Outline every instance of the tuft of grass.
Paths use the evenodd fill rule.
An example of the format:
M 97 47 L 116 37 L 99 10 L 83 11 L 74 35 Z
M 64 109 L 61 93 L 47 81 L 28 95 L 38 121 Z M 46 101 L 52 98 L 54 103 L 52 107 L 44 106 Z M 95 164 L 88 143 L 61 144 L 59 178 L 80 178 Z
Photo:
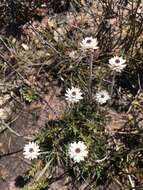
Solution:
M 99 179 L 102 175 L 103 169 L 104 164 L 96 163 L 96 160 L 100 160 L 104 158 L 107 153 L 106 138 L 108 138 L 104 135 L 104 127 L 105 119 L 101 113 L 97 113 L 96 104 L 91 103 L 84 100 L 82 103 L 74 107 L 67 112 L 64 116 L 62 120 L 53 121 L 49 121 L 47 124 L 48 127 L 38 136 L 37 140 L 40 144 L 41 147 L 44 154 L 40 158 L 47 162 L 51 161 L 49 168 L 50 173 L 54 178 L 54 172 L 53 174 L 54 168 L 58 165 L 62 165 L 65 171 L 68 171 L 71 176 L 71 169 L 77 181 L 83 181 L 84 178 L 91 177 L 91 179 L 96 175 Z M 85 142 L 89 150 L 89 156 L 87 160 L 83 163 L 75 164 L 69 160 L 67 151 L 70 142 L 71 143 L 75 141 L 81 141 Z
M 31 185 L 27 185 L 22 189 L 25 190 L 40 190 L 46 188 L 48 186 L 48 182 L 47 184 L 46 180 L 42 179 L 37 182 L 35 182 Z

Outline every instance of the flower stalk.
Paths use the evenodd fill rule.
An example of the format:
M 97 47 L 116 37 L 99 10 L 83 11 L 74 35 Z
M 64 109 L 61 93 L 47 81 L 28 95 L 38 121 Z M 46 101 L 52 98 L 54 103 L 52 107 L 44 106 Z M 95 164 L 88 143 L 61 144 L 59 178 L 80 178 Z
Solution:
M 111 88 L 111 97 L 112 97 L 114 85 L 115 85 L 116 72 L 114 70 L 113 73 Z
M 89 96 L 91 100 L 92 98 L 92 83 L 93 69 L 93 52 L 91 52 L 90 60 L 89 67 L 89 88 L 88 86 L 89 90 Z
M 51 162 L 53 161 L 51 160 L 48 162 L 47 162 L 45 166 L 36 179 L 36 181 L 39 181 L 43 176 L 49 167 Z

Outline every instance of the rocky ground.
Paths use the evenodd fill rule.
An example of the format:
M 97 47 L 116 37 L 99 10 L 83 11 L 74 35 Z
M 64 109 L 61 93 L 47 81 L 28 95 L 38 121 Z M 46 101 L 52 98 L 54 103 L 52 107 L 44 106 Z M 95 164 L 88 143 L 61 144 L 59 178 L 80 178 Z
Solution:
M 56 57 L 50 57 L 47 52 L 47 47 L 44 40 L 40 40 L 33 29 L 33 27 L 38 31 L 46 30 L 53 35 L 53 39 L 58 43 L 59 41 L 64 39 L 64 36 L 68 36 L 71 39 L 77 40 L 81 38 L 81 34 L 85 35 L 96 32 L 99 38 L 105 45 L 102 50 L 106 52 L 107 46 L 112 44 L 114 52 L 118 53 L 121 49 L 116 45 L 120 40 L 120 45 L 124 44 L 129 29 L 125 27 L 120 36 L 120 24 L 121 18 L 115 13 L 118 9 L 115 9 L 109 13 L 104 12 L 104 16 L 102 16 L 102 4 L 98 3 L 94 1 L 88 13 L 87 6 L 79 11 L 68 10 L 58 13 L 57 4 L 56 3 L 54 16 L 48 9 L 44 7 L 36 9 L 35 12 L 40 20 L 32 18 L 30 22 L 25 21 L 20 27 L 21 36 L 10 35 L 11 46 L 6 45 L 5 41 L 1 40 L 0 49 L 12 66 L 11 68 L 6 64 L 1 66 L 0 75 L 1 82 L 0 85 L 0 117 L 1 121 L 0 128 L 0 190 L 20 190 L 25 184 L 24 175 L 31 165 L 31 162 L 24 159 L 22 151 L 23 150 L 23 146 L 27 140 L 32 140 L 37 133 L 41 130 L 47 121 L 60 119 L 66 107 L 66 103 L 63 99 L 62 94 L 63 86 L 55 80 L 57 73 L 51 76 L 50 69 L 53 65 L 59 61 Z M 118 113 L 116 111 L 109 108 L 108 113 L 110 120 L 106 128 L 106 132 L 113 133 L 123 127 L 131 115 L 129 114 L 132 109 L 130 105 L 128 112 Z M 77 187 L 68 176 L 60 178 L 49 186 L 48 190 L 92 190 L 88 187 L 86 181 L 81 187 Z M 30 103 L 25 102 L 19 93 L 19 89 L 24 85 L 25 84 L 35 88 L 40 94 L 40 98 Z M 99 190 L 126 190 L 119 181 L 113 182 L 104 180 L 96 189 Z M 131 9 L 131 4 L 127 4 L 126 1 L 119 1 L 123 2 L 122 7 L 119 3 L 120 12 L 124 21 Z M 136 112 L 140 121 L 138 125 L 141 130 L 143 126 L 142 117 L 142 111 Z M 121 98 L 123 101 L 120 106 L 121 110 L 129 102 Z M 6 31 L 7 30 L 3 25 L 3 29 L 1 30 L 2 36 L 7 36 Z M 140 80 L 140 89 L 143 89 L 143 81 L 141 75 Z M 9 89 L 1 89 L 1 86 L 6 86 L 11 88 Z M 81 0 L 81 5 L 84 7 L 86 1 Z M 67 48 L 65 55 L 70 53 L 70 49 Z M 63 65 L 59 73 L 64 71 L 65 67 Z M 114 7 L 115 6 L 118 1 L 114 1 Z M 67 3 L 62 9 L 66 9 Z M 23 76 L 19 79 L 19 73 Z M 61 83 L 65 80 L 61 77 Z M 11 45 L 16 46 L 15 50 Z M 1 57 L 4 62 L 5 62 L 5 58 Z M 109 8 L 105 6 L 105 11 Z M 130 42 L 126 42 L 125 47 Z M 58 175 L 62 171 L 58 170 Z M 138 97 L 141 93 L 135 95 Z M 48 10 L 51 14 L 47 14 Z M 97 18 L 96 22 L 94 22 L 95 18 Z M 48 61 L 46 60 L 46 56 L 48 57 Z M 15 32 L 12 28 L 12 33 Z M 111 31 L 114 31 L 111 36 Z M 140 46 L 138 51 L 141 51 Z M 105 40 L 109 38 L 108 42 Z M 95 30 L 99 27 L 98 31 Z

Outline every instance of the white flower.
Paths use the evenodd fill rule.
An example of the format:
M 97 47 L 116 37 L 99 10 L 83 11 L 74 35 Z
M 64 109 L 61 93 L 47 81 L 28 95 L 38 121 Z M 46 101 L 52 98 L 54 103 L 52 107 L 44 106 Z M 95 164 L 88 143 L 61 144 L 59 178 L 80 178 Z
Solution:
M 107 102 L 110 98 L 110 97 L 109 93 L 105 90 L 100 90 L 102 91 L 97 92 L 95 96 L 96 101 L 100 104 L 103 104 Z
M 80 44 L 83 49 L 95 49 L 93 50 L 100 48 L 96 45 L 98 45 L 98 42 L 96 38 L 91 37 L 88 37 L 84 38 Z
M 8 104 L 7 104 L 9 99 L 10 99 L 10 95 L 6 94 L 7 95 L 0 96 L 0 119 L 3 120 L 7 120 L 11 114 L 12 112 L 12 105 Z M 4 105 L 5 103 L 6 105 Z
M 87 157 L 88 153 L 87 147 L 83 142 L 79 141 L 80 142 L 75 142 L 70 144 L 68 152 L 69 153 L 69 157 L 73 159 L 75 161 L 73 162 L 77 162 L 79 163 L 80 161 L 84 161 L 85 157 Z
M 53 35 L 54 33 L 54 39 L 56 42 L 63 41 L 64 36 L 66 35 L 66 31 L 65 28 L 61 27 L 60 27 L 55 30 L 54 31 Z
M 29 49 L 28 45 L 27 45 L 23 43 L 21 45 L 24 50 L 26 51 L 30 50 Z
M 143 4 L 141 4 L 138 9 L 137 12 L 139 14 L 143 14 Z
M 66 95 L 66 100 L 72 103 L 76 103 L 77 102 L 81 99 L 83 99 L 82 94 L 83 93 L 81 93 L 79 88 L 72 87 L 70 90 L 69 87 L 66 91 L 65 97 Z
M 0 96 L 0 106 L 2 106 L 4 104 L 11 98 L 9 94 L 5 94 L 7 95 Z
M 0 108 L 0 119 L 3 120 L 7 120 L 11 114 L 12 112 L 12 108 L 8 105 L 3 108 Z
M 121 57 L 117 56 L 112 57 L 114 58 L 109 59 L 109 66 L 113 71 L 120 72 L 126 67 L 126 63 L 125 65 L 126 60 Z
M 34 142 L 29 142 L 29 143 L 25 145 L 23 150 L 23 154 L 25 158 L 31 160 L 37 158 L 40 153 L 39 154 L 40 150 L 39 145 L 38 145 Z
M 77 51 L 73 51 L 69 52 L 69 57 L 73 59 L 77 59 L 78 58 L 78 54 Z

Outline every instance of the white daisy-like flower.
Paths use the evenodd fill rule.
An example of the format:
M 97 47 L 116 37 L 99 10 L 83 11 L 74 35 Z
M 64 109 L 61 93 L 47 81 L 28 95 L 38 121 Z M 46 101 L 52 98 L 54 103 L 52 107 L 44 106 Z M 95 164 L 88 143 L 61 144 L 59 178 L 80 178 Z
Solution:
M 92 37 L 88 37 L 84 38 L 80 44 L 83 49 L 94 49 L 95 50 L 99 48 L 98 46 L 98 42 L 96 38 L 94 38 L 91 36 Z
M 65 98 L 66 96 L 66 100 L 72 103 L 76 103 L 80 101 L 82 98 L 83 100 L 82 94 L 79 88 L 73 87 L 70 89 L 68 88 L 66 91 Z
M 40 153 L 40 149 L 38 144 L 34 142 L 29 142 L 29 143 L 25 145 L 23 150 L 23 154 L 25 158 L 30 160 L 35 159 L 37 158 Z
M 70 144 L 68 151 L 69 157 L 75 161 L 73 162 L 75 162 L 79 163 L 80 161 L 84 161 L 85 157 L 87 157 L 88 153 L 87 146 L 83 143 L 85 142 L 80 141 L 79 142 L 75 142 Z
M 102 105 L 103 104 L 107 102 L 110 98 L 110 97 L 109 93 L 105 90 L 100 90 L 102 91 L 97 92 L 95 96 L 96 101 L 100 104 Z
M 78 57 L 78 52 L 76 51 L 73 51 L 69 52 L 69 57 L 73 59 L 77 59 Z
M 112 57 L 114 58 L 109 59 L 109 66 L 113 71 L 120 72 L 126 67 L 126 63 L 125 65 L 126 60 L 121 57 L 117 56 Z

